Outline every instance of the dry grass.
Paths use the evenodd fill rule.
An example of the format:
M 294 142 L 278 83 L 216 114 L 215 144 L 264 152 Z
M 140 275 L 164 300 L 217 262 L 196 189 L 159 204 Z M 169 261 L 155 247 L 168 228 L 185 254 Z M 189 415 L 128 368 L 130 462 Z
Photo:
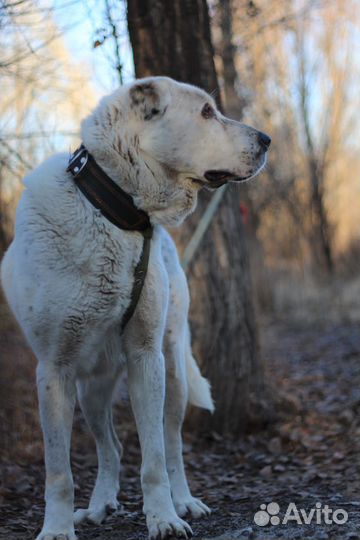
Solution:
M 344 279 L 337 277 L 332 279 L 315 277 L 310 274 L 287 268 L 275 268 L 273 269 L 263 269 L 255 273 L 254 286 L 259 315 L 266 315 L 275 316 L 281 319 L 303 322 L 340 321 L 360 321 L 360 275 L 354 276 Z

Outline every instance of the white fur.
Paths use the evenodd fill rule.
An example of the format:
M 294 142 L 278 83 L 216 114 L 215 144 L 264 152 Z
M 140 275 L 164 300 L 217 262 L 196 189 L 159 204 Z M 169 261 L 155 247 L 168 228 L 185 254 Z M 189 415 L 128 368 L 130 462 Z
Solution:
M 205 378 L 201 376 L 200 370 L 192 353 L 189 332 L 188 333 L 188 342 L 185 350 L 188 391 L 188 400 L 192 405 L 209 410 L 210 412 L 214 412 L 214 404 L 211 395 L 209 382 Z
M 17 213 L 15 238 L 4 258 L 2 266 L 2 281 L 8 301 L 38 359 L 37 378 L 41 420 L 44 436 L 46 473 L 46 507 L 44 524 L 37 540 L 75 539 L 74 524 L 86 519 L 99 523 L 117 506 L 121 447 L 114 430 L 111 411 L 112 393 L 119 373 L 127 367 L 129 391 L 138 430 L 142 453 L 141 477 L 146 517 L 150 538 L 164 538 L 172 534 L 185 537 L 192 529 L 180 518 L 189 512 L 196 518 L 209 512 L 206 505 L 191 495 L 185 475 L 182 457 L 181 428 L 187 401 L 213 411 L 208 381 L 202 378 L 192 354 L 187 320 L 189 300 L 186 278 L 181 268 L 173 241 L 161 225 L 178 225 L 194 209 L 205 171 L 211 169 L 228 169 L 241 176 L 254 175 L 264 163 L 264 152 L 259 149 L 256 130 L 227 119 L 217 111 L 215 118 L 205 119 L 200 115 L 204 103 L 214 104 L 212 98 L 197 88 L 160 77 L 138 81 L 123 87 L 104 99 L 82 126 L 83 143 L 109 176 L 132 195 L 137 205 L 149 213 L 154 229 L 148 271 L 141 297 L 134 316 L 120 337 L 120 321 L 129 303 L 133 282 L 133 273 L 142 249 L 142 234 L 120 230 L 107 221 L 84 197 L 66 171 L 67 155 L 51 157 L 25 179 L 25 188 Z M 99 464 L 98 476 L 88 507 L 73 513 L 73 483 L 69 457 L 71 428 L 76 395 L 96 440 Z

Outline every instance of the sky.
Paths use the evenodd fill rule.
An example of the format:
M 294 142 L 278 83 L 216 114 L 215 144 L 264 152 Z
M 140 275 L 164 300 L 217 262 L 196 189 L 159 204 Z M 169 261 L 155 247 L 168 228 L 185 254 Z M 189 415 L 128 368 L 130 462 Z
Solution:
M 79 0 L 75 1 L 57 0 L 53 3 L 55 21 L 61 29 L 64 29 L 64 40 L 75 60 L 80 61 L 89 72 L 89 78 L 100 95 L 105 94 L 113 90 L 119 83 L 118 75 L 114 66 L 114 43 L 112 38 L 106 38 L 101 46 L 94 48 L 94 41 L 102 41 L 105 34 L 104 30 L 108 25 L 106 18 L 106 0 Z M 133 58 L 127 31 L 126 12 L 126 5 L 124 0 L 107 0 L 120 35 L 120 49 L 123 66 L 123 76 L 124 82 L 132 80 L 134 76 Z

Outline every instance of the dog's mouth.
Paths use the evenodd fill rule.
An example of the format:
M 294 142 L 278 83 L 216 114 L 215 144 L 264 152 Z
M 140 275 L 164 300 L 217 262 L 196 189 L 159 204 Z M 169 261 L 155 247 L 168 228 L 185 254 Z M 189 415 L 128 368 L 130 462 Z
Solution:
M 208 183 L 207 185 L 212 188 L 216 188 L 220 187 L 226 183 L 231 181 L 232 182 L 239 182 L 247 180 L 251 175 L 245 177 L 241 177 L 230 172 L 226 170 L 210 170 L 205 172 L 204 176 Z
M 219 188 L 225 184 L 229 182 L 242 182 L 248 180 L 259 173 L 262 168 L 261 166 L 258 170 L 253 173 L 247 175 L 243 177 L 235 174 L 227 170 L 209 170 L 205 172 L 203 178 L 197 178 L 191 177 L 192 181 L 202 187 L 206 187 L 210 189 L 215 189 Z

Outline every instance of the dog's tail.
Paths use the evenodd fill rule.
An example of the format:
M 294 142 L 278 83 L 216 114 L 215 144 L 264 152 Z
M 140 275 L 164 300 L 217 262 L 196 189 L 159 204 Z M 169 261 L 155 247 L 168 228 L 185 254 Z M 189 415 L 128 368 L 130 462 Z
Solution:
M 186 352 L 186 364 L 188 387 L 188 402 L 198 407 L 206 409 L 213 413 L 215 407 L 211 396 L 210 385 L 207 379 L 201 376 L 200 370 L 192 353 L 190 341 L 190 334 L 189 337 Z

